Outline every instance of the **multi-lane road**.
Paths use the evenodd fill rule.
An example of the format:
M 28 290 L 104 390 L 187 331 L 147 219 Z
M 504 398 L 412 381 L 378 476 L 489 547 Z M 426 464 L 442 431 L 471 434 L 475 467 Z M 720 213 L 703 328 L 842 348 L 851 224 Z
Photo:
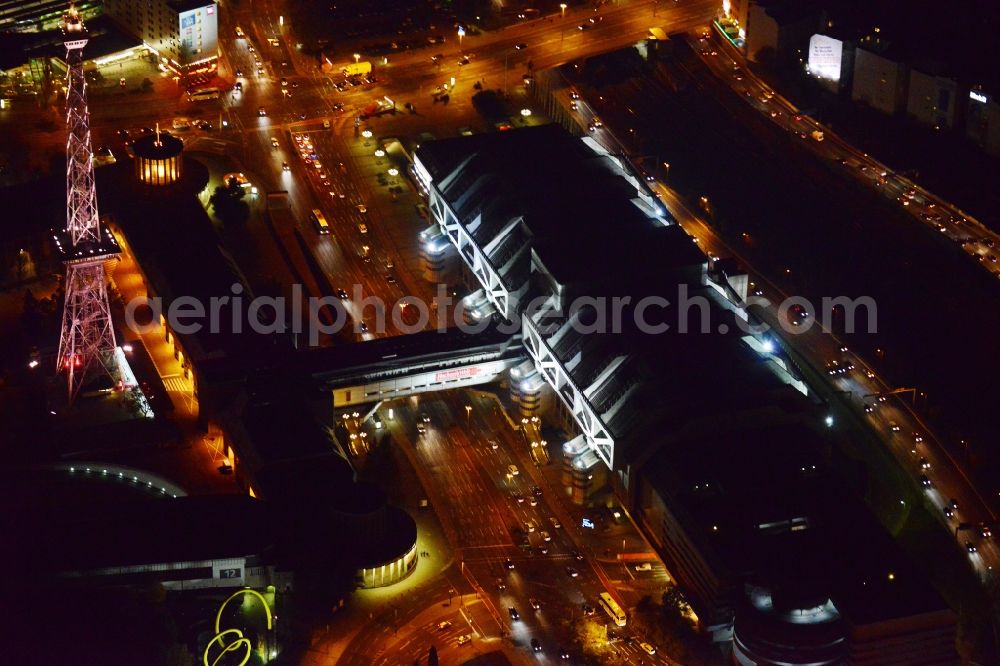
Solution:
M 793 295 L 767 278 L 736 247 L 722 239 L 710 224 L 662 182 L 655 180 L 650 183 L 669 211 L 709 256 L 735 256 L 750 273 L 756 295 L 749 308 L 774 331 L 775 340 L 794 352 L 812 373 L 808 379 L 839 412 L 838 419 L 867 422 L 913 484 L 922 489 L 923 499 L 945 528 L 954 534 L 958 547 L 967 554 L 973 567 L 985 578 L 1000 567 L 1000 552 L 992 536 L 997 516 L 991 499 L 982 495 L 960 464 L 936 437 L 917 410 L 921 405 L 922 393 L 915 389 L 900 392 L 817 320 L 815 311 L 796 327 L 779 306 Z M 791 108 L 765 85 L 729 61 L 718 73 L 725 86 L 734 86 L 746 103 L 793 132 L 803 133 L 802 141 L 819 149 L 837 145 L 836 141 L 818 141 L 808 133 L 817 130 L 815 123 Z M 626 125 L 604 118 L 601 127 L 592 132 L 592 136 L 610 151 L 628 154 L 629 140 Z M 707 65 L 714 66 L 723 58 L 716 43 L 703 39 L 701 31 L 690 37 Z M 584 99 L 577 99 L 575 116 L 583 129 L 593 124 L 598 112 Z M 932 201 L 918 194 L 906 210 L 949 208 L 943 203 L 927 209 Z M 845 373 L 828 374 L 830 363 L 855 366 Z M 825 159 L 857 160 L 856 150 L 846 159 L 835 148 L 833 154 L 820 154 Z M 967 229 L 977 223 L 970 221 L 952 227 Z M 870 166 L 863 171 L 855 166 L 854 171 L 865 174 L 879 167 Z M 901 498 L 900 517 L 905 518 L 907 507 Z M 563 104 L 572 104 L 567 90 Z M 878 164 L 862 155 L 866 165 Z M 883 187 L 892 187 L 886 178 Z
M 564 653 L 579 658 L 582 647 L 574 644 L 574 623 L 591 621 L 610 626 L 609 642 L 588 646 L 621 663 L 672 664 L 664 655 L 651 656 L 640 647 L 645 637 L 635 634 L 629 624 L 618 629 L 598 603 L 600 592 L 610 592 L 627 610 L 635 595 L 623 598 L 616 587 L 662 591 L 669 580 L 663 568 L 634 529 L 623 526 L 613 539 L 631 552 L 647 553 L 650 570 L 623 572 L 617 551 L 607 554 L 599 537 L 579 527 L 578 508 L 567 505 L 541 467 L 533 465 L 528 441 L 505 420 L 494 397 L 476 392 L 453 391 L 381 404 L 377 415 L 396 445 L 407 452 L 451 541 L 454 561 L 444 577 L 455 591 L 450 605 L 410 603 L 404 611 L 414 619 L 398 627 L 374 623 L 356 635 L 338 663 L 373 663 L 368 648 L 376 638 L 383 649 L 374 664 L 412 663 L 433 644 L 447 663 L 481 648 L 490 649 L 503 639 L 515 654 L 556 664 Z M 422 591 L 417 599 L 434 599 L 441 594 Z M 377 436 L 369 421 L 356 427 Z M 540 651 L 533 651 L 532 639 L 537 640 Z
M 147 126 L 177 116 L 209 118 L 216 126 L 211 132 L 191 130 L 189 136 L 203 136 L 226 144 L 261 191 L 286 190 L 308 249 L 335 289 L 352 290 L 354 284 L 389 301 L 408 293 L 431 298 L 430 287 L 415 276 L 415 248 L 402 245 L 424 225 L 412 206 L 418 200 L 400 178 L 403 192 L 391 193 L 376 176 L 391 166 L 390 157 L 375 157 L 380 138 L 453 135 L 458 127 L 481 125 L 471 105 L 474 83 L 524 97 L 525 74 L 638 41 L 654 26 L 674 33 L 705 25 L 718 3 L 698 0 L 693 2 L 626 2 L 525 21 L 507 29 L 391 56 L 387 64 L 374 60 L 377 82 L 337 91 L 337 66 L 352 60 L 349 54 L 331 55 L 335 74 L 325 75 L 315 61 L 287 47 L 294 42 L 294 23 L 277 21 L 285 7 L 280 1 L 247 3 L 221 13 L 222 81 L 241 84 L 242 90 L 226 89 L 220 102 L 187 103 L 179 90 L 176 105 L 158 104 L 137 108 L 130 123 Z M 431 420 L 424 436 L 414 430 L 422 412 L 404 407 L 391 427 L 443 494 L 435 505 L 458 539 L 459 574 L 451 584 L 479 592 L 475 614 L 463 610 L 468 594 L 444 618 L 431 613 L 421 625 L 457 650 L 459 638 L 470 634 L 474 643 L 507 631 L 518 646 L 528 651 L 532 637 L 539 640 L 545 656 L 552 658 L 573 639 L 559 621 L 583 612 L 584 602 L 596 606 L 597 593 L 609 588 L 609 575 L 593 557 L 576 560 L 573 551 L 584 551 L 567 510 L 533 474 L 527 448 L 485 408 L 466 413 L 456 394 L 447 394 L 427 410 Z M 816 331 L 788 338 L 787 344 L 822 372 L 829 360 L 854 361 L 854 372 L 832 378 L 833 390 L 850 393 L 849 404 L 878 431 L 903 468 L 917 480 L 923 474 L 933 482 L 926 492 L 950 530 L 964 522 L 976 525 L 993 519 L 990 509 L 913 411 L 897 398 L 877 399 L 891 389 L 830 336 Z M 714 74 L 738 90 L 750 105 L 802 139 L 818 155 L 895 200 L 922 221 L 961 242 L 989 270 L 997 273 L 991 235 L 956 208 L 935 198 L 820 127 L 745 71 L 737 72 L 722 47 L 709 45 L 703 59 Z M 673 214 L 709 253 L 733 254 L 704 222 L 660 183 L 653 184 Z M 998 565 L 995 545 L 970 528 L 957 535 L 960 546 L 969 540 L 979 546 L 972 560 L 982 571 Z M 397 102 L 397 115 L 355 122 L 362 109 L 383 95 Z M 420 640 L 409 640 L 379 663 L 410 663 L 427 650 Z M 316 234 L 307 217 L 314 207 L 324 211 L 334 230 L 328 237 Z M 122 123 L 118 116 L 103 122 L 98 111 L 94 131 L 104 144 Z M 449 104 L 433 103 L 432 91 L 447 82 L 451 90 Z M 785 295 L 757 274 L 753 277 L 775 303 Z M 650 660 L 635 644 L 621 641 L 619 651 Z M 609 130 L 594 135 L 617 149 L 622 148 Z M 580 120 L 584 128 L 594 113 L 581 99 Z M 362 632 L 355 648 L 358 656 L 373 636 Z M 957 518 L 945 518 L 944 507 L 956 498 Z M 351 298 L 347 308 L 355 319 L 366 319 Z M 757 308 L 762 319 L 776 321 L 773 310 Z M 246 39 L 234 38 L 236 24 L 248 34 Z M 367 127 L 376 132 L 370 141 L 359 135 Z M 521 620 L 510 620 L 510 607 L 517 608 Z M 310 142 L 307 163 L 301 136 Z M 531 609 L 530 599 L 540 600 L 540 610 Z M 810 134 L 824 131 L 822 142 Z
M 426 224 L 415 212 L 416 199 L 405 181 L 405 157 L 392 163 L 391 156 L 374 157 L 388 136 L 452 135 L 457 127 L 482 125 L 470 103 L 475 84 L 524 95 L 524 74 L 576 58 L 621 47 L 645 36 L 652 24 L 679 30 L 703 23 L 713 10 L 709 1 L 656 5 L 649 3 L 605 5 L 597 12 L 586 9 L 524 22 L 494 33 L 448 40 L 446 44 L 392 55 L 387 62 L 374 57 L 376 81 L 339 90 L 335 85 L 344 79 L 338 69 L 352 57 L 327 55 L 334 68 L 320 69 L 318 61 L 287 46 L 294 41 L 293 15 L 278 2 L 256 2 L 222 13 L 220 27 L 223 37 L 220 76 L 224 90 L 217 124 L 225 127 L 218 137 L 230 144 L 259 191 L 287 190 L 300 235 L 335 292 L 344 289 L 352 296 L 344 301 L 350 315 L 369 329 L 361 338 L 400 333 L 390 322 L 385 328 L 373 327 L 373 314 L 361 310 L 352 285 L 362 285 L 364 295 L 376 295 L 389 305 L 404 296 L 416 296 L 431 303 L 434 289 L 420 278 L 416 234 Z M 374 100 L 386 97 L 395 101 L 397 113 L 379 118 L 361 118 Z M 328 237 L 317 234 L 308 218 L 314 208 L 323 212 L 333 231 Z M 181 104 L 179 114 L 212 116 L 215 102 Z M 434 103 L 432 92 L 446 83 L 450 90 L 449 103 Z M 302 154 L 300 136 L 309 141 L 309 150 Z M 400 174 L 387 179 L 388 168 L 395 168 Z
M 1000 236 L 952 204 L 927 191 L 903 175 L 894 171 L 874 157 L 857 149 L 814 119 L 804 114 L 789 101 L 747 70 L 741 56 L 722 38 L 706 39 L 700 33 L 687 36 L 708 70 L 745 98 L 748 104 L 783 129 L 798 136 L 818 156 L 838 164 L 844 174 L 894 201 L 916 220 L 961 245 L 965 252 L 996 278 L 1000 277 Z
M 901 466 L 921 485 L 931 506 L 945 527 L 952 532 L 976 569 L 984 576 L 1000 567 L 1000 552 L 991 535 L 997 519 L 992 501 L 982 495 L 946 447 L 935 438 L 916 408 L 923 394 L 915 388 L 900 393 L 879 376 L 861 358 L 841 351 L 843 345 L 830 331 L 817 327 L 813 334 L 787 336 L 789 344 L 800 350 L 818 368 L 832 361 L 855 364 L 853 372 L 832 375 L 833 391 L 866 416 Z M 786 130 L 796 134 L 819 158 L 837 162 L 846 176 L 857 180 L 895 201 L 916 219 L 962 245 L 985 269 L 1000 277 L 993 248 L 1000 242 L 1000 237 L 953 205 L 928 192 L 851 145 L 799 110 L 750 72 L 721 38 L 706 39 L 699 33 L 687 37 L 707 67 L 718 79 L 742 96 L 747 104 Z M 686 217 L 698 227 L 698 234 L 725 254 L 731 254 L 705 224 L 694 222 L 695 216 Z M 771 284 L 767 296 L 776 304 L 789 296 Z M 755 308 L 773 326 L 778 325 L 775 309 Z
M 294 163 L 290 177 L 313 184 L 313 198 L 346 224 L 341 233 L 356 236 L 357 216 L 351 211 L 364 197 L 349 185 L 344 211 L 336 209 L 337 202 L 326 202 L 314 174 L 298 162 L 285 145 L 275 155 L 269 141 L 277 129 L 308 128 L 326 165 L 351 159 L 337 145 L 353 138 L 355 116 L 376 98 L 387 95 L 400 109 L 409 102 L 417 113 L 363 122 L 385 134 L 415 136 L 419 130 L 442 133 L 477 122 L 469 107 L 474 83 L 513 94 L 526 85 L 522 76 L 597 52 L 609 51 L 644 37 L 650 27 L 662 26 L 672 32 L 701 27 L 716 8 L 712 2 L 655 5 L 651 3 L 625 3 L 527 21 L 501 31 L 393 55 L 384 66 L 375 58 L 377 83 L 339 91 L 332 85 L 340 76 L 323 76 L 316 64 L 284 50 L 288 26 L 282 30 L 273 18 L 241 19 L 257 36 L 265 73 L 245 84 L 241 99 L 231 98 L 228 112 L 240 130 L 259 151 L 258 161 L 274 170 L 277 158 Z M 901 466 L 916 482 L 927 477 L 926 498 L 949 529 L 968 525 L 956 534 L 960 547 L 975 544 L 978 552 L 969 554 L 974 565 L 984 573 L 997 565 L 998 551 L 979 526 L 993 521 L 992 510 L 918 416 L 899 396 L 879 399 L 893 390 L 829 334 L 818 327 L 805 335 L 788 336 L 786 343 L 821 375 L 830 361 L 855 363 L 853 372 L 831 377 L 829 396 L 871 423 Z M 998 271 L 993 259 L 994 235 L 952 205 L 939 200 L 817 124 L 737 64 L 721 45 L 695 36 L 690 38 L 710 71 L 745 98 L 746 103 L 800 139 L 821 158 L 897 202 L 920 221 L 962 244 L 988 271 Z M 493 492 L 517 484 L 518 478 L 506 478 L 503 448 L 495 450 L 476 439 L 473 433 L 428 434 L 426 449 L 446 449 L 462 457 L 448 473 L 457 475 L 450 487 L 461 496 L 445 498 L 469 547 L 482 551 L 467 560 L 469 569 L 493 595 L 499 613 L 513 603 L 522 611 L 527 603 L 518 583 L 495 591 L 496 578 L 522 578 L 535 564 L 519 552 L 506 521 L 521 525 L 542 509 Z M 654 186 L 673 213 L 710 254 L 733 254 L 703 221 L 658 182 Z M 255 72 L 258 66 L 244 44 L 234 41 L 227 50 L 231 68 Z M 786 296 L 757 273 L 753 278 L 775 304 Z M 596 138 L 617 151 L 627 152 L 610 131 L 594 133 Z M 450 96 L 448 105 L 433 103 L 433 90 L 448 83 Z M 580 100 L 580 123 L 584 128 L 594 115 L 585 100 Z M 765 307 L 753 306 L 761 317 L 776 325 L 778 313 Z M 498 475 L 499 487 L 476 471 L 476 462 Z M 568 545 L 556 538 L 549 559 L 558 558 Z M 501 559 L 518 555 L 513 572 L 504 573 Z M 527 638 L 535 626 L 532 614 L 519 624 Z M 317 132 L 319 119 L 331 119 L 334 132 Z M 351 58 L 344 53 L 339 61 L 330 55 L 335 71 Z M 281 78 L 288 79 L 290 96 L 281 93 Z M 490 502 L 468 502 L 471 496 L 494 497 Z M 953 517 L 945 517 L 945 506 L 958 505 Z M 262 40 L 279 37 L 282 46 L 274 47 Z M 263 105 L 268 116 L 257 115 Z

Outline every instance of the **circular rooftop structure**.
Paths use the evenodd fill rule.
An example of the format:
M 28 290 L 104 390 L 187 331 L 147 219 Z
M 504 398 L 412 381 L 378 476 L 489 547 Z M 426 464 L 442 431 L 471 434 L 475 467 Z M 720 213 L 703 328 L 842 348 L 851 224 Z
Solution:
M 135 156 L 135 174 L 137 179 L 143 183 L 157 186 L 170 184 L 176 181 L 182 176 L 183 160 L 182 154 L 184 146 L 181 140 L 167 133 L 161 132 L 155 132 L 136 139 L 132 145 Z

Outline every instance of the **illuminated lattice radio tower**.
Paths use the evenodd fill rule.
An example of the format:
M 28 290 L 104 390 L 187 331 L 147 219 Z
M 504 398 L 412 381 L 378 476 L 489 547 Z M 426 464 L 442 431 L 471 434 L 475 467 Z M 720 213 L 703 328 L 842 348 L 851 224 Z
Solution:
M 67 375 L 69 402 L 73 402 L 88 372 L 96 364 L 114 376 L 112 368 L 115 339 L 108 299 L 105 263 L 119 253 L 117 242 L 109 232 L 101 229 L 98 216 L 85 78 L 83 66 L 83 49 L 88 41 L 88 33 L 75 7 L 71 2 L 62 24 L 68 71 L 66 108 L 67 138 L 67 217 L 65 233 L 57 242 L 66 267 L 65 298 L 56 372 L 65 371 Z

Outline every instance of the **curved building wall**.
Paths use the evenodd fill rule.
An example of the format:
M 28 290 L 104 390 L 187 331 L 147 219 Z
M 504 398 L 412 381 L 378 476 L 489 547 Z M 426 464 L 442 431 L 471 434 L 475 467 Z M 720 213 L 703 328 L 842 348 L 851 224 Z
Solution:
M 385 505 L 376 511 L 358 514 L 351 520 L 346 514 L 340 513 L 338 520 L 350 520 L 352 525 L 341 531 L 348 536 L 347 542 L 356 544 L 353 552 L 356 569 L 356 578 L 363 588 L 368 588 L 388 586 L 403 580 L 415 569 L 418 561 L 417 552 L 417 524 L 410 515 L 397 507 Z
M 135 175 L 139 181 L 148 185 L 158 186 L 171 184 L 179 179 L 182 175 L 182 155 L 152 158 L 143 157 L 137 154 L 135 161 Z
M 135 176 L 138 181 L 148 185 L 160 186 L 172 184 L 181 178 L 183 170 L 183 142 L 170 134 L 157 131 L 155 134 L 148 134 L 140 137 L 133 142 L 132 149 L 135 157 L 134 162 Z
M 745 597 L 736 609 L 732 641 L 734 661 L 742 666 L 828 666 L 844 663 L 847 641 L 847 628 L 835 606 L 827 599 L 815 605 L 803 599 L 802 607 L 778 609 L 769 589 L 762 587 L 747 587 Z
M 408 551 L 399 557 L 388 562 L 358 569 L 358 576 L 361 580 L 364 588 L 373 588 L 387 586 L 398 582 L 404 579 L 415 569 L 418 560 L 417 555 L 416 543 L 415 541 Z

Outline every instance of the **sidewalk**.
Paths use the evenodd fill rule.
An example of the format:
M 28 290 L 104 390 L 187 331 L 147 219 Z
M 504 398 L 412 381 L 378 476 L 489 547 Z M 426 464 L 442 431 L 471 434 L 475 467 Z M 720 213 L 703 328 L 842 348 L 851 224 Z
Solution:
M 448 589 L 460 584 L 461 576 L 454 568 L 454 557 L 444 530 L 433 508 L 421 511 L 417 508 L 419 499 L 425 496 L 427 486 L 420 474 L 415 471 L 412 460 L 399 451 L 411 444 L 407 441 L 399 441 L 391 426 L 395 421 L 386 421 L 396 442 L 392 452 L 402 476 L 398 487 L 388 491 L 403 498 L 396 502 L 409 512 L 417 524 L 417 553 L 428 552 L 428 557 L 419 556 L 416 568 L 406 579 L 392 586 L 354 591 L 345 603 L 345 607 L 332 618 L 325 635 L 316 636 L 302 664 L 334 664 L 348 649 L 362 630 L 369 628 L 374 624 L 404 626 L 413 621 L 404 613 L 397 617 L 401 605 L 422 607 L 435 602 L 435 597 Z
M 232 477 L 222 477 L 217 469 L 225 462 L 221 446 L 221 439 L 213 434 L 203 432 L 198 423 L 198 402 L 194 395 L 194 382 L 189 372 L 186 377 L 182 362 L 174 357 L 173 346 L 165 337 L 165 330 L 157 321 L 147 331 L 140 333 L 124 327 L 121 344 L 143 345 L 153 365 L 158 378 L 174 409 L 168 418 L 179 430 L 178 443 L 166 449 L 144 449 L 134 457 L 129 455 L 126 460 L 138 466 L 162 473 L 178 482 L 192 493 L 233 492 L 237 490 Z M 126 240 L 117 229 L 112 229 L 122 249 L 119 262 L 109 271 L 112 289 L 126 305 L 132 299 L 145 299 L 147 295 L 139 269 L 129 250 Z
M 159 377 L 174 407 L 174 416 L 179 424 L 192 423 L 197 419 L 198 408 L 194 393 L 193 379 L 186 375 L 182 363 L 174 357 L 173 346 L 166 338 L 166 331 L 157 320 L 141 334 L 127 328 L 123 330 L 124 343 L 133 343 L 140 342 L 146 349 L 155 366 Z M 122 249 L 120 260 L 110 272 L 112 286 L 125 304 L 135 299 L 146 299 L 148 295 L 145 288 L 140 270 L 129 249 L 125 237 L 116 229 L 112 230 Z

